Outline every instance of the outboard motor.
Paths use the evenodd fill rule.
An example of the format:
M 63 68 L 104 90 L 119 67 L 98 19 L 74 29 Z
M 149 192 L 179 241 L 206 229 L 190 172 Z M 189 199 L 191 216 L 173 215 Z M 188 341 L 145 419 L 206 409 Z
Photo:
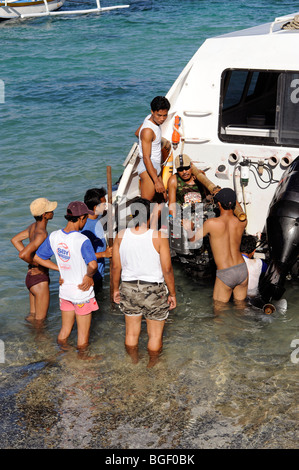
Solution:
M 260 284 L 259 288 L 262 298 L 267 302 L 272 299 L 279 300 L 282 296 L 285 290 L 284 285 L 286 277 L 297 260 L 299 249 L 299 158 L 298 156 L 283 174 L 270 205 L 266 224 L 266 228 L 270 257 L 270 263 L 266 273 Z

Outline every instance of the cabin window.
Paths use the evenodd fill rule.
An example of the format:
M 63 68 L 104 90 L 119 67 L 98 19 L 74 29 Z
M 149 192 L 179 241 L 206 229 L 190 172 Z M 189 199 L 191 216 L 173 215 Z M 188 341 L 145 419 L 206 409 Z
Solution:
M 299 146 L 299 127 L 295 127 L 299 120 L 299 73 L 293 72 L 228 69 L 222 73 L 221 90 L 219 130 L 219 136 L 222 141 L 249 144 L 279 145 L 288 146 Z
M 285 145 L 299 146 L 299 73 L 286 73 L 280 75 L 279 79 L 276 121 L 277 135 L 276 140 L 278 144 Z

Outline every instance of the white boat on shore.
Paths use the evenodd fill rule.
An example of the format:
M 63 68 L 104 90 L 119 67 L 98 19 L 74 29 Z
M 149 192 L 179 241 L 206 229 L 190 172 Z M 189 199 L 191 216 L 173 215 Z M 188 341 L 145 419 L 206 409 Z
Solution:
M 299 155 L 299 63 L 298 59 L 299 43 L 299 13 L 295 13 L 262 25 L 208 39 L 201 46 L 180 74 L 166 95 L 171 105 L 168 117 L 162 127 L 162 136 L 171 141 L 175 117 L 179 115 L 181 136 L 180 144 L 172 149 L 173 160 L 180 153 L 187 154 L 198 169 L 204 170 L 208 179 L 217 185 L 234 189 L 248 220 L 247 233 L 255 236 L 260 240 L 266 240 L 271 245 L 267 231 L 267 219 L 270 206 L 282 177 Z M 123 204 L 139 194 L 137 167 L 139 160 L 137 147 L 135 143 L 124 163 L 125 168 L 115 195 L 116 203 Z M 299 176 L 292 191 L 296 207 L 295 221 L 299 214 Z M 292 260 L 293 265 L 298 257 L 298 233 L 295 253 Z
M 131 5 L 121 5 L 106 7 L 101 7 L 100 0 L 96 0 L 96 7 L 82 10 L 68 10 L 58 11 L 64 4 L 66 0 L 31 0 L 27 1 L 21 0 L 0 0 L 0 19 L 26 18 L 35 17 L 65 15 L 87 14 L 94 13 L 100 13 L 106 11 L 122 8 L 127 8 Z

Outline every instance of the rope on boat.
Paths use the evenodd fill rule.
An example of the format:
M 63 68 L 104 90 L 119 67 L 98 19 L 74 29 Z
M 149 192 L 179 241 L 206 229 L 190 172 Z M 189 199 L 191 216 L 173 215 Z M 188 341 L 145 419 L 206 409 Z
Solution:
M 299 15 L 296 15 L 293 20 L 289 22 L 284 25 L 283 25 L 281 29 L 286 30 L 290 30 L 299 29 Z

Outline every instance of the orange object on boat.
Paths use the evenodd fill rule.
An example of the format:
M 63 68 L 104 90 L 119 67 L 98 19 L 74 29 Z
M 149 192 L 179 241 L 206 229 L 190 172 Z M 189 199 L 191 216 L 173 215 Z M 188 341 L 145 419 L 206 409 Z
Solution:
M 175 117 L 174 127 L 172 135 L 172 144 L 174 147 L 175 148 L 177 147 L 180 141 L 180 134 L 178 131 L 181 124 L 181 119 L 177 114 Z

